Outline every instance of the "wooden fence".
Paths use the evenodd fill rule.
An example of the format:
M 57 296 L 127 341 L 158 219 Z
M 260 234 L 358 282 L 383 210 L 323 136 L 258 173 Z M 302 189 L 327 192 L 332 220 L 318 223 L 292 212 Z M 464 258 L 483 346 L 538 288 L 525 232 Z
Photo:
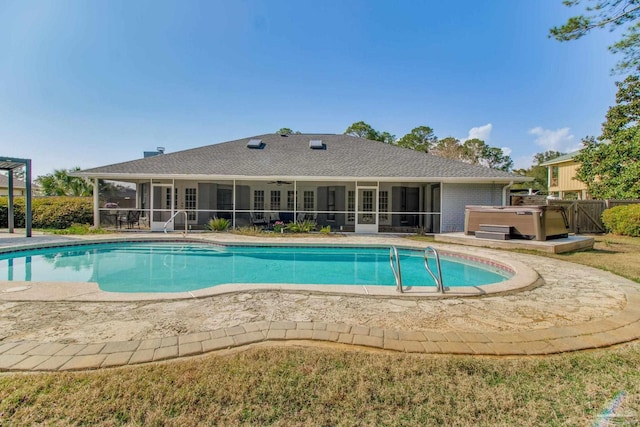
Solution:
M 578 234 L 589 233 L 602 233 L 606 232 L 601 218 L 604 210 L 616 206 L 640 203 L 640 200 L 549 200 L 542 196 L 512 196 L 512 205 L 533 205 L 531 204 L 560 206 L 564 207 L 569 222 L 570 232 Z

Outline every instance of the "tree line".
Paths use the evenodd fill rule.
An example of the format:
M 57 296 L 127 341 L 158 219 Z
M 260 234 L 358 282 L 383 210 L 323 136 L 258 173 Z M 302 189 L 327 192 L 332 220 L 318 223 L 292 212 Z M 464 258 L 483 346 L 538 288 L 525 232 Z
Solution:
M 395 135 L 385 131 L 378 131 L 363 120 L 352 124 L 343 133 L 347 135 L 377 141 L 442 157 L 505 171 L 510 171 L 513 167 L 513 160 L 501 148 L 488 146 L 483 140 L 475 138 L 466 140 L 463 142 L 451 136 L 440 139 L 436 136 L 433 129 L 428 126 L 419 126 L 413 129 L 409 133 L 398 139 Z M 288 128 L 283 128 L 275 133 L 284 134 L 300 134 Z

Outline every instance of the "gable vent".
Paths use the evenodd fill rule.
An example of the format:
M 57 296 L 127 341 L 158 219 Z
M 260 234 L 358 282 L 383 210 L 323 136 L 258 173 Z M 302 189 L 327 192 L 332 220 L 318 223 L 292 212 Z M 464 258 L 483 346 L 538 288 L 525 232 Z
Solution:
M 325 149 L 326 147 L 322 140 L 310 140 L 309 143 L 309 147 L 310 149 L 321 150 Z
M 264 148 L 265 145 L 262 140 L 258 139 L 250 139 L 248 143 L 247 142 L 247 147 L 251 149 L 260 149 Z

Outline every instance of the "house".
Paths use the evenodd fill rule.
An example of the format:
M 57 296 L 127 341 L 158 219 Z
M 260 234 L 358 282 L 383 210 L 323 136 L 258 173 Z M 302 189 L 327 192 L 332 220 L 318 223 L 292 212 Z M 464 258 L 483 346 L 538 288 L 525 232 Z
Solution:
M 300 134 L 290 135 L 266 134 L 207 146 L 84 170 L 73 174 L 93 180 L 95 190 L 100 179 L 128 182 L 136 185 L 136 207 L 152 230 L 194 228 L 202 228 L 211 217 L 226 217 L 236 226 L 267 226 L 277 221 L 288 222 L 309 219 L 335 230 L 370 233 L 383 232 L 414 232 L 418 229 L 433 233 L 463 231 L 465 204 L 505 205 L 508 187 L 516 182 L 529 181 L 527 177 L 447 159 L 383 143 L 341 134 Z M 94 191 L 95 225 L 104 223 L 113 212 L 100 206 L 98 191 Z
M 586 184 L 580 181 L 575 178 L 577 170 L 581 164 L 573 159 L 580 151 L 576 151 L 571 153 L 561 156 L 541 164 L 541 166 L 546 166 L 548 169 L 548 178 L 549 186 L 548 190 L 550 195 L 559 197 L 561 199 L 574 199 L 583 200 L 591 198 L 588 192 Z
M 14 196 L 24 196 L 26 192 L 25 182 L 21 180 L 14 178 L 13 183 L 13 192 Z M 9 191 L 8 186 L 8 178 L 5 174 L 0 174 L 0 196 L 7 196 Z

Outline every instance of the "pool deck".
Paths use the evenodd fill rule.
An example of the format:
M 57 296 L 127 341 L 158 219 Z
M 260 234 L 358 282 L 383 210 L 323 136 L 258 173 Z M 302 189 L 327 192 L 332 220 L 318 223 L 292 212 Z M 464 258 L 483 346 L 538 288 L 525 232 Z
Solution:
M 569 252 L 583 250 L 589 250 L 593 248 L 595 239 L 592 237 L 571 235 L 565 238 L 561 238 L 542 241 L 518 239 L 506 240 L 497 240 L 480 238 L 460 232 L 454 233 L 446 233 L 433 235 L 436 242 L 449 243 L 462 245 L 502 249 L 520 249 L 559 254 Z
M 314 344 L 329 344 L 410 353 L 505 356 L 544 355 L 573 351 L 601 348 L 637 340 L 640 336 L 640 286 L 636 283 L 600 270 L 581 266 L 566 276 L 581 280 L 601 283 L 609 287 L 614 286 L 623 292 L 626 302 L 622 308 L 603 318 L 540 329 L 480 332 L 464 330 L 404 330 L 398 328 L 330 321 L 264 320 L 233 325 L 198 332 L 138 340 L 75 343 L 43 340 L 0 340 L 0 371 L 62 371 L 106 368 L 167 360 L 264 343 L 309 345 Z M 428 246 L 427 242 L 414 242 L 394 236 L 347 236 L 299 238 L 253 238 L 228 234 L 215 234 L 199 235 L 195 233 L 187 237 L 198 237 L 225 242 L 332 244 L 361 244 L 365 243 Z M 133 235 L 122 233 L 99 236 L 65 236 L 35 235 L 30 240 L 20 235 L 0 234 L 0 248 L 20 246 L 27 244 L 60 243 L 78 240 L 121 237 L 129 240 Z M 566 268 L 567 263 L 543 258 L 548 265 Z M 159 237 L 158 234 L 135 233 L 137 237 Z M 533 261 L 537 258 L 529 255 L 517 255 Z M 173 234 L 171 238 L 180 238 L 181 234 Z M 481 254 L 484 249 L 475 249 Z

